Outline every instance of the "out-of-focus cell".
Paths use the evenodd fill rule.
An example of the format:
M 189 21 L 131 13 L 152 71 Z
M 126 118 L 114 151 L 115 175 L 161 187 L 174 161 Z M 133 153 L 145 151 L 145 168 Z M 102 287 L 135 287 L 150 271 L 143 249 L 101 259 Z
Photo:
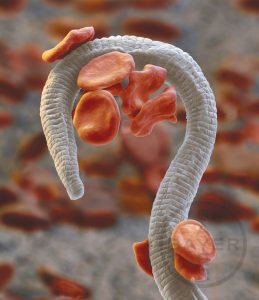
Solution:
M 250 103 L 246 103 L 246 105 L 244 107 L 242 112 L 245 117 L 248 118 L 255 117 L 259 116 L 259 99 L 258 99 L 254 100 L 254 101 Z
M 38 274 L 43 283 L 44 283 L 53 295 L 62 296 L 72 297 L 74 299 L 82 299 L 86 300 L 90 299 L 91 295 L 91 292 L 89 288 L 85 286 L 67 278 L 65 278 L 59 275 L 54 273 L 46 268 L 41 268 L 38 272 Z
M 14 119 L 13 115 L 9 112 L 5 111 L 1 109 L 0 110 L 0 129 L 5 129 L 13 125 L 14 121 Z
M 75 0 L 75 8 L 81 12 L 89 13 L 106 12 L 111 12 L 113 13 L 119 9 L 123 8 L 126 1 L 124 0 L 87 0 L 89 1 L 81 0 Z
M 83 27 L 85 28 L 76 29 L 72 30 L 66 35 L 64 39 L 53 48 L 43 52 L 42 57 L 43 60 L 50 63 L 63 58 L 64 57 L 74 49 L 86 42 L 92 40 L 95 34 L 94 28 L 92 27 Z
M 14 204 L 16 204 L 18 201 L 18 195 L 16 191 L 12 188 L 10 186 L 6 185 L 7 186 L 0 186 L 0 208 L 4 206 L 8 206 Z
M 164 162 L 159 164 L 159 163 L 149 166 L 144 169 L 144 177 L 145 183 L 150 192 L 155 193 L 156 193 L 163 178 L 168 168 L 169 163 L 166 163 Z
M 241 11 L 247 13 L 255 15 L 258 15 L 259 13 L 259 1 L 257 0 L 231 0 L 231 3 Z
M 254 72 L 252 67 L 248 61 L 237 58 L 233 58 L 227 60 L 223 62 L 222 66 L 220 66 L 216 72 L 215 76 L 217 81 L 222 84 L 229 84 L 233 86 L 238 89 L 245 90 L 249 90 L 255 83 L 255 72 Z
M 129 176 L 130 177 L 125 177 L 121 179 L 118 185 L 119 189 L 119 195 L 118 200 L 121 208 L 123 212 L 130 214 L 150 214 L 152 206 L 152 202 L 151 198 L 148 193 L 144 182 L 138 178 Z
M 2 213 L 0 217 L 0 223 L 6 227 L 30 233 L 33 232 L 40 230 L 44 230 L 48 229 L 50 225 L 48 220 L 44 217 L 38 214 L 34 213 L 30 211 L 22 211 L 15 209 L 13 210 L 9 210 L 5 212 Z
M 120 114 L 118 106 L 112 94 L 104 90 L 99 90 L 91 92 L 85 93 L 81 98 L 76 108 L 73 120 L 73 123 L 80 137 L 84 142 L 96 145 L 101 145 L 109 143 L 115 138 L 118 132 L 120 123 Z
M 235 199 L 228 195 L 221 192 L 207 192 L 199 196 L 198 200 L 194 204 L 192 208 L 190 213 L 191 217 L 200 220 L 217 223 L 222 223 L 235 222 L 250 219 L 255 215 L 255 211 L 251 208 L 246 205 L 240 203 Z
M 176 271 L 183 277 L 187 280 L 192 281 L 202 281 L 207 279 L 207 273 L 203 265 L 201 265 L 193 264 L 185 259 L 181 256 L 175 253 L 174 256 L 174 263 Z
M 79 29 L 83 27 L 89 26 L 93 26 L 93 27 L 95 31 L 95 37 L 98 38 L 107 37 L 111 35 L 111 29 L 109 21 L 106 16 L 100 15 L 102 16 L 95 16 L 94 18 L 90 17 L 87 17 L 87 19 L 78 19 L 68 17 L 56 18 L 49 21 L 48 21 L 46 29 L 50 36 L 55 38 L 58 39 L 63 39 L 71 30 L 75 29 Z
M 79 73 L 77 82 L 79 87 L 87 91 L 91 91 L 99 89 L 103 89 L 114 85 L 119 83 L 128 76 L 135 67 L 135 64 L 133 58 L 130 54 L 113 51 L 100 56 L 93 59 L 87 64 L 83 67 Z
M 140 111 L 137 115 L 132 121 L 131 130 L 134 135 L 139 137 L 143 137 L 150 134 L 157 123 L 163 121 L 169 121 L 175 123 L 177 122 L 176 115 L 175 116 L 176 108 L 176 92 L 173 87 L 169 87 L 164 90 L 162 94 L 161 94 L 155 98 L 144 103 Z
M 163 125 L 158 124 L 149 136 L 141 138 L 136 137 L 132 135 L 130 130 L 127 126 L 127 124 L 123 124 L 122 128 L 121 133 L 123 152 L 127 155 L 129 159 L 135 162 L 140 167 L 144 167 L 148 166 L 165 161 L 167 161 L 170 155 L 170 138 L 163 126 Z M 149 150 L 152 149 L 152 151 Z
M 22 82 L 18 82 L 14 81 L 8 77 L 4 77 L 0 75 L 0 101 L 7 102 L 5 103 L 17 104 L 21 103 L 25 98 L 26 93 L 26 89 L 23 84 Z
M 259 122 L 253 121 L 249 121 L 242 129 L 243 139 L 250 142 L 255 144 L 259 144 Z
M 216 250 L 213 238 L 207 230 L 200 222 L 193 220 L 189 219 L 181 222 L 176 226 L 172 233 L 171 239 L 172 241 L 172 246 L 176 254 L 177 254 L 184 258 L 191 263 L 200 265 L 205 264 L 210 262 L 214 259 L 216 254 Z
M 128 17 L 122 24 L 122 28 L 123 34 L 131 35 L 140 36 L 148 38 L 155 40 L 166 42 L 171 42 L 177 40 L 180 36 L 181 33 L 179 28 L 177 26 L 165 21 L 148 18 L 134 17 Z
M 7 16 L 11 15 L 16 14 L 23 10 L 27 2 L 26 0 L 0 0 L 0 16 Z
M 252 219 L 250 223 L 250 227 L 254 232 L 259 233 L 259 217 L 258 215 L 256 216 Z
M 133 71 L 129 76 L 129 80 L 127 88 L 123 89 L 123 87 L 119 93 L 119 95 L 122 101 L 122 110 L 128 117 L 132 118 L 136 116 L 140 111 L 144 103 L 148 101 L 150 95 L 159 89 L 163 84 L 165 80 L 167 73 L 166 69 L 162 68 L 158 66 L 151 65 L 149 64 L 144 67 L 143 71 Z M 119 90 L 118 85 L 115 90 Z
M 0 289 L 2 289 L 6 287 L 8 285 L 12 278 L 14 274 L 15 270 L 14 266 L 12 264 L 5 262 L 0 262 Z
M 72 0 L 44 0 L 44 2 L 46 2 L 48 4 L 56 6 L 61 6 L 65 5 L 70 4 L 74 1 Z
M 149 254 L 149 244 L 148 240 L 144 240 L 143 242 L 138 242 L 133 244 L 133 250 L 135 257 L 137 263 L 140 268 L 148 275 L 153 277 L 152 267 L 151 264 Z
M 44 133 L 43 132 L 39 132 L 22 140 L 18 147 L 18 156 L 21 161 L 26 162 L 32 162 L 37 160 L 43 156 L 46 153 L 47 149 L 47 145 Z
M 2 296 L 4 300 L 28 300 L 26 299 L 25 298 L 20 296 L 19 294 L 19 296 L 15 293 L 10 291 L 6 291 L 2 293 L 1 292 L 1 296 Z M 74 300 L 72 299 L 61 299 L 64 300 Z M 59 300 L 61 300 L 60 298 Z
M 177 1 L 173 0 L 132 0 L 134 1 L 130 1 L 131 5 L 136 8 L 139 9 L 160 9 L 169 7 Z
M 238 130 L 232 131 L 218 131 L 217 134 L 216 142 L 219 143 L 223 143 L 234 144 L 232 145 L 243 143 L 244 139 L 244 135 L 242 131 L 237 129 Z

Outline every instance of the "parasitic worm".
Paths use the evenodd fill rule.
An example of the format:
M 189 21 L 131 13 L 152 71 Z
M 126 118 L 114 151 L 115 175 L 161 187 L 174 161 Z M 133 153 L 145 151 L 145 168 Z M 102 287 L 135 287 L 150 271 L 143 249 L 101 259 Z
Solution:
M 80 179 L 77 158 L 77 149 L 74 136 L 71 114 L 75 97 L 79 89 L 77 85 L 77 78 L 82 67 L 94 58 L 112 51 L 126 52 L 132 55 L 138 68 L 142 68 L 147 64 L 153 64 L 167 69 L 168 81 L 173 84 L 185 105 L 187 117 L 187 125 L 184 141 L 170 165 L 161 183 L 156 196 L 151 213 L 148 239 L 150 258 L 155 281 L 163 298 L 167 300 L 206 300 L 206 297 L 195 284 L 184 279 L 175 271 L 173 264 L 173 253 L 171 243 L 171 233 L 177 224 L 188 217 L 190 206 L 195 196 L 202 176 L 208 164 L 214 145 L 217 126 L 217 117 L 215 99 L 212 91 L 200 68 L 189 55 L 178 48 L 168 44 L 144 38 L 129 36 L 115 36 L 107 38 L 96 39 L 80 46 L 65 57 L 51 71 L 42 93 L 40 112 L 41 119 L 49 150 L 52 156 L 58 173 L 71 199 L 79 199 L 84 193 L 84 186 Z

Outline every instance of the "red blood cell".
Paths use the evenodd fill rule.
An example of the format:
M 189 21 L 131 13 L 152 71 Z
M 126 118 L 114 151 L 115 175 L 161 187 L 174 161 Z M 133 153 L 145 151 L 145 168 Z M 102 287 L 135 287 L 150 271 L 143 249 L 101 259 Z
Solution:
M 124 150 L 131 160 L 137 163 L 138 167 L 144 167 L 163 162 L 168 160 L 170 153 L 170 138 L 162 125 L 158 124 L 154 129 L 150 135 L 146 137 L 140 138 L 133 136 L 130 131 L 126 126 L 125 123 L 121 131 L 122 143 Z
M 140 111 L 144 103 L 148 101 L 150 95 L 159 89 L 163 84 L 165 80 L 167 72 L 166 69 L 162 68 L 158 66 L 151 65 L 149 64 L 144 67 L 143 71 L 133 71 L 129 76 L 129 81 L 128 85 L 126 89 L 121 89 L 119 95 L 122 101 L 122 110 L 128 117 L 132 118 L 136 116 Z M 112 87 L 118 90 L 120 88 Z
M 193 206 L 191 210 L 191 216 L 201 220 L 218 223 L 236 222 L 240 220 L 244 220 L 251 219 L 255 213 L 253 209 L 243 204 L 239 203 L 228 195 L 221 192 L 209 192 L 201 195 Z
M 0 219 L 2 224 L 9 228 L 17 229 L 23 231 L 28 232 L 28 233 L 40 230 L 44 230 L 49 228 L 49 221 L 44 217 L 39 215 L 32 212 L 21 211 L 17 210 L 9 210 L 1 214 L 1 218 Z
M 9 112 L 2 110 L 0 110 L 0 129 L 4 129 L 9 127 L 14 124 L 14 119 L 13 115 Z
M 104 210 L 100 211 L 87 211 L 83 212 L 83 216 L 84 218 L 82 223 L 77 225 L 80 225 L 84 227 L 101 228 L 108 228 L 116 224 L 118 219 L 117 214 L 113 211 L 107 211 Z
M 123 79 L 127 78 L 130 73 L 134 68 L 135 64 L 132 56 L 126 53 L 114 51 L 100 56 L 93 59 L 87 64 L 82 68 L 79 74 L 77 82 L 79 87 L 85 90 L 90 91 L 99 89 L 103 89 L 114 85 L 121 82 Z
M 145 18 L 133 17 L 129 17 L 122 23 L 122 28 L 123 34 L 133 35 L 145 37 L 165 42 L 170 42 L 174 41 L 180 37 L 180 29 L 176 26 L 168 22 L 153 19 Z
M 84 19 L 81 20 L 68 17 L 56 18 L 52 20 L 48 21 L 46 29 L 49 34 L 53 37 L 57 39 L 63 39 L 69 32 L 70 31 L 74 29 L 79 29 L 83 27 L 89 26 L 91 25 L 94 29 L 95 33 L 95 37 L 98 38 L 107 37 L 111 35 L 111 29 L 109 23 L 109 22 L 104 16 L 100 16 L 100 17 L 95 16 L 94 18 L 89 18 L 88 16 L 86 20 Z
M 73 0 L 44 0 L 44 2 L 45 2 L 52 5 L 57 6 L 61 6 L 69 4 L 73 2 Z
M 18 104 L 22 102 L 25 99 L 26 89 L 23 84 L 24 83 L 18 82 L 17 82 L 11 78 L 7 77 L 3 77 L 0 73 L 0 92 L 1 98 L 0 96 L 1 101 L 13 104 Z
M 160 9 L 169 7 L 170 5 L 176 3 L 174 2 L 178 2 L 174 0 L 134 0 L 130 2 L 133 6 L 139 9 Z
M 251 142 L 255 144 L 259 144 L 259 123 L 254 121 L 250 121 L 249 120 L 242 130 L 243 138 L 244 139 L 247 141 Z
M 259 116 L 259 99 L 254 100 L 252 103 L 246 103 L 244 107 L 242 112 L 243 112 L 245 117 L 249 118 L 255 116 Z
M 10 205 L 14 204 L 18 202 L 18 196 L 17 194 L 11 187 L 7 186 L 1 186 L 0 189 L 0 209 L 3 206 Z
M 25 6 L 27 1 L 25 0 L 0 0 L 0 15 L 9 16 L 7 15 L 19 13 L 20 11 L 24 9 Z
M 259 217 L 258 215 L 256 216 L 252 219 L 250 223 L 250 227 L 254 232 L 259 233 Z
M 207 274 L 205 268 L 201 265 L 193 264 L 185 259 L 179 255 L 175 253 L 174 258 L 174 263 L 176 271 L 183 277 L 187 280 L 192 281 L 202 281 L 207 279 Z
M 258 0 L 232 0 L 231 3 L 241 11 L 247 13 L 257 15 L 259 14 L 259 4 Z
M 76 108 L 74 116 L 73 123 L 80 137 L 84 142 L 96 145 L 101 145 L 106 144 L 112 141 L 116 136 L 118 132 L 120 123 L 120 114 L 118 106 L 112 94 L 106 91 L 100 90 L 91 92 L 85 93 L 81 98 Z
M 18 156 L 21 161 L 26 162 L 32 162 L 42 157 L 42 155 L 46 153 L 47 149 L 47 145 L 44 133 L 43 132 L 39 132 L 22 140 L 22 141 L 18 147 Z
M 0 262 L 0 289 L 2 289 L 6 287 L 6 285 L 8 285 L 12 278 L 15 270 L 13 265 L 9 263 L 5 262 Z
M 208 167 L 203 175 L 202 180 L 202 182 L 207 183 L 218 183 L 224 180 L 224 174 L 216 169 L 212 168 L 213 167 Z
M 151 264 L 149 254 L 149 244 L 148 240 L 143 240 L 145 241 L 134 243 L 133 245 L 133 249 L 136 261 L 139 267 L 148 275 L 153 277 L 152 267 Z
M 181 222 L 177 225 L 173 231 L 171 236 L 172 244 L 175 253 L 179 255 L 191 263 L 201 265 L 210 262 L 214 259 L 216 254 L 216 250 L 213 238 L 207 230 L 200 222 L 193 220 L 189 219 Z
M 72 30 L 68 33 L 64 39 L 53 48 L 43 52 L 42 57 L 43 60 L 50 63 L 63 58 L 64 57 L 74 49 L 81 45 L 82 44 L 93 39 L 95 32 L 93 27 L 85 27 L 78 29 Z
M 41 268 L 38 272 L 38 274 L 43 283 L 44 283 L 51 292 L 53 294 L 59 296 L 63 296 L 72 297 L 72 298 L 88 300 L 91 296 L 91 292 L 89 288 L 83 285 L 71 280 L 67 278 L 61 277 L 60 275 L 56 274 L 45 268 Z
M 153 193 L 156 193 L 163 178 L 168 168 L 169 163 L 158 163 L 153 165 L 152 165 L 145 168 L 144 173 L 144 177 L 147 188 Z
M 106 12 L 104 13 L 110 12 L 114 13 L 117 10 L 123 8 L 123 5 L 124 7 L 126 1 L 114 0 L 87 0 L 89 1 L 81 0 L 76 0 L 75 2 L 75 6 L 80 12 L 91 13 L 102 12 Z
M 175 123 L 177 121 L 175 113 L 176 111 L 176 92 L 173 87 L 169 87 L 164 90 L 162 94 L 161 94 L 155 98 L 144 103 L 140 111 L 137 115 L 133 120 L 130 128 L 132 132 L 135 136 L 142 137 L 148 135 L 152 132 L 153 128 L 157 123 L 165 120 L 170 121 Z
M 243 143 L 244 141 L 244 136 L 243 132 L 239 130 L 234 130 L 236 131 L 218 131 L 217 134 L 216 142 L 218 143 L 222 143 L 233 144 L 233 145 Z

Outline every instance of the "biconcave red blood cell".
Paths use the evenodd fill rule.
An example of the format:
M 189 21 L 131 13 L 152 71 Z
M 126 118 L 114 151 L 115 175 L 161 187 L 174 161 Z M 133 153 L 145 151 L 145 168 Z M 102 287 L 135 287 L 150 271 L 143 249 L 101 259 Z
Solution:
M 174 123 L 177 121 L 175 113 L 176 111 L 176 90 L 172 87 L 168 87 L 159 95 L 155 98 L 144 103 L 141 109 L 137 115 L 133 120 L 130 128 L 132 132 L 135 136 L 142 137 L 150 134 L 154 126 L 159 122 L 167 120 Z
M 9 283 L 14 275 L 15 269 L 13 265 L 7 262 L 0 262 L 0 289 L 2 289 L 6 287 Z
M 175 228 L 172 233 L 171 239 L 173 248 L 175 253 L 181 256 L 188 261 L 194 264 L 202 265 L 211 262 L 214 258 L 216 254 L 216 250 L 213 238 L 206 228 L 198 221 L 188 219 L 179 223 Z
M 112 141 L 116 136 L 118 132 L 120 123 L 120 114 L 118 106 L 112 94 L 107 91 L 103 90 L 98 90 L 90 92 L 84 94 L 76 107 L 74 116 L 73 123 L 80 137 L 84 142 L 96 145 L 101 145 L 106 144 Z
M 47 145 L 44 133 L 40 132 L 28 137 L 21 141 L 20 145 L 18 147 L 18 156 L 21 161 L 26 162 L 32 162 L 41 158 L 43 154 L 47 151 Z
M 122 30 L 124 34 L 132 35 L 141 36 L 165 42 L 171 42 L 177 40 L 180 36 L 181 33 L 180 30 L 177 26 L 165 21 L 158 20 L 149 18 L 135 17 L 129 17 L 122 23 Z
M 3 16 L 7 15 L 7 16 L 18 13 L 23 10 L 27 2 L 26 0 L 0 0 L 0 15 Z
M 94 28 L 92 27 L 83 27 L 85 28 L 75 29 L 70 31 L 61 42 L 57 44 L 54 48 L 44 51 L 42 55 L 42 59 L 45 61 L 50 63 L 63 58 L 64 57 L 71 51 L 87 41 L 88 41 L 92 40 L 95 34 Z
M 0 111 L 0 130 L 3 129 L 5 129 L 13 125 L 14 121 L 14 117 L 13 116 L 10 112 L 2 110 L 1 108 Z
M 93 59 L 87 64 L 83 67 L 79 73 L 77 82 L 79 87 L 87 91 L 91 91 L 99 89 L 103 89 L 114 85 L 119 83 L 128 76 L 135 67 L 135 64 L 132 56 L 126 53 L 114 51 L 100 56 Z
M 65 278 L 59 275 L 52 272 L 46 268 L 41 268 L 38 272 L 39 276 L 43 283 L 47 286 L 51 293 L 55 295 L 60 296 L 72 297 L 72 298 L 88 300 L 91 296 L 91 292 L 89 288 L 85 286 L 67 278 Z
M 143 242 L 138 242 L 133 244 L 133 250 L 135 257 L 137 263 L 142 270 L 148 275 L 153 277 L 152 267 L 151 264 L 149 254 L 149 244 L 148 240 L 144 240 Z

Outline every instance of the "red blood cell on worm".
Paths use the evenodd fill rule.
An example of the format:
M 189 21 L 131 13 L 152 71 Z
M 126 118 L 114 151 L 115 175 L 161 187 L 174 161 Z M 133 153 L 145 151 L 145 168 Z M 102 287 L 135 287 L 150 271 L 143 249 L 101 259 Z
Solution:
M 171 239 L 173 248 L 175 253 L 179 255 L 191 263 L 201 265 L 209 262 L 213 260 L 216 254 L 216 250 L 213 238 L 207 230 L 200 222 L 193 220 L 186 220 L 179 223 L 175 228 L 172 233 Z
M 95 32 L 93 27 L 86 27 L 78 29 L 72 30 L 68 33 L 64 39 L 53 48 L 43 52 L 42 57 L 43 60 L 50 63 L 63 58 L 64 57 L 70 52 L 82 44 L 93 39 Z
M 140 111 L 137 115 L 133 120 L 130 128 L 132 132 L 135 136 L 142 137 L 150 134 L 154 126 L 159 122 L 166 120 L 174 123 L 177 121 L 175 113 L 176 111 L 176 92 L 173 87 L 169 87 L 164 90 L 162 94 L 153 99 L 146 102 L 142 107 Z
M 99 89 L 103 89 L 114 85 L 120 83 L 123 79 L 127 78 L 131 71 L 135 68 L 135 64 L 132 56 L 126 53 L 114 51 L 100 56 L 93 59 L 87 64 L 82 68 L 79 74 L 77 82 L 79 87 L 85 90 L 90 91 Z
M 22 10 L 23 10 L 26 4 L 26 0 L 0 0 L 0 15 L 9 15 L 18 13 Z
M 106 144 L 110 142 L 114 139 L 118 132 L 120 123 L 120 115 L 118 106 L 112 94 L 106 91 L 102 90 L 96 90 L 98 91 L 89 92 L 83 95 L 80 100 L 76 108 L 73 120 L 73 123 L 80 137 L 84 142 L 96 145 L 101 145 Z
M 174 263 L 176 271 L 183 277 L 187 280 L 192 281 L 202 281 L 207 279 L 207 274 L 205 269 L 203 265 L 192 264 L 192 263 L 185 259 L 181 256 L 175 253 L 174 256 Z
M 133 246 L 133 250 L 135 257 L 137 263 L 142 270 L 148 275 L 153 277 L 152 267 L 151 264 L 149 254 L 149 244 L 148 240 L 143 240 L 145 241 L 134 243 Z
M 122 25 L 122 29 L 124 34 L 140 36 L 146 37 L 151 39 L 156 40 L 167 42 L 172 42 L 180 37 L 180 29 L 176 26 L 167 22 L 153 19 L 134 17 L 129 17 L 124 21 Z
M 165 80 L 167 73 L 166 69 L 162 68 L 158 66 L 151 65 L 149 64 L 144 67 L 143 71 L 133 71 L 129 76 L 129 81 L 128 85 L 126 89 L 121 89 L 119 95 L 122 101 L 122 110 L 128 117 L 133 118 L 138 114 L 142 107 L 144 103 L 148 101 L 150 95 L 159 89 L 163 84 Z M 119 90 L 118 85 L 116 90 Z
M 14 118 L 11 113 L 3 110 L 0 110 L 0 129 L 5 129 L 11 126 L 14 122 Z
M 74 298 L 88 300 L 91 296 L 91 292 L 89 288 L 78 283 L 67 278 L 61 277 L 61 276 L 54 273 L 45 268 L 41 268 L 38 272 L 39 277 L 48 288 L 51 292 L 53 294 L 59 296 L 65 296 Z
M 9 285 L 9 281 L 10 282 L 14 274 L 14 272 L 15 270 L 13 265 L 9 263 L 5 262 L 0 262 L 0 289 L 1 289 L 5 288 L 8 283 Z

